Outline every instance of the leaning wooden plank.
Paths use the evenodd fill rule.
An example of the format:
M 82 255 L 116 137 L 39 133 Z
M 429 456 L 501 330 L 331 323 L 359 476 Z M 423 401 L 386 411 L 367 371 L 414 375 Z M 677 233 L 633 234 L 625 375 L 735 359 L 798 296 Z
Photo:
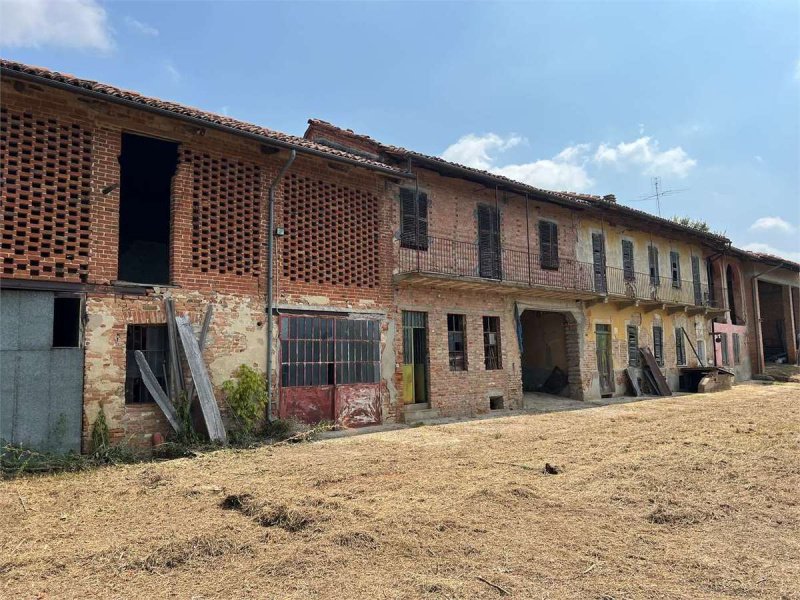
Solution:
M 694 345 L 690 339 L 685 329 L 681 326 L 681 330 L 692 350 L 697 359 L 700 366 L 705 366 L 698 353 Z
M 672 394 L 667 382 L 652 353 L 648 347 L 639 348 L 641 356 L 644 358 L 646 368 L 650 371 L 656 383 L 658 392 L 661 396 L 671 396 Z
M 165 302 L 167 315 L 169 348 L 171 373 L 175 396 L 173 400 L 177 402 L 178 398 L 185 392 L 186 388 L 178 350 L 178 337 L 175 326 L 175 316 L 174 303 L 172 298 L 166 297 Z
M 209 436 L 212 441 L 226 442 L 226 434 L 207 370 L 203 361 L 201 352 L 191 324 L 188 317 L 176 317 L 175 321 L 182 344 L 197 392 Z
M 626 372 L 631 383 L 634 394 L 638 397 L 642 395 L 642 392 L 639 385 L 637 375 L 635 369 L 631 367 L 626 368 Z
M 204 351 L 206 343 L 207 336 L 212 318 L 213 314 L 213 305 L 209 304 L 206 311 L 198 342 L 198 345 L 201 353 Z M 192 385 L 189 390 L 188 395 L 188 401 L 190 407 L 194 399 L 196 388 Z
M 143 354 L 140 350 L 135 350 L 135 359 L 140 370 L 144 384 L 166 416 L 170 424 L 176 432 L 180 432 L 181 428 L 176 412 L 173 405 L 161 387 L 158 381 L 152 371 Z

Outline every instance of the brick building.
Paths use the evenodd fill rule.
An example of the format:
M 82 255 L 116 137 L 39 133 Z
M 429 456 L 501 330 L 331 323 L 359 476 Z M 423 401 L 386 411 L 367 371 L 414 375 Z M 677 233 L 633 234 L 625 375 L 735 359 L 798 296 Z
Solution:
M 547 191 L 383 143 L 313 119 L 302 138 L 40 68 L 3 61 L 0 86 L 2 174 L 2 389 L 0 438 L 55 449 L 87 449 L 89 431 L 102 405 L 115 439 L 144 443 L 169 426 L 143 386 L 131 352 L 142 349 L 157 375 L 167 381 L 165 297 L 198 327 L 208 304 L 215 309 L 204 357 L 216 389 L 242 363 L 265 371 L 270 354 L 274 413 L 307 421 L 331 419 L 353 426 L 522 407 L 525 392 L 546 388 L 579 399 L 630 393 L 626 367 L 639 368 L 637 346 L 651 346 L 674 390 L 680 385 L 681 367 L 713 362 L 732 366 L 741 380 L 783 348 L 792 361 L 797 358 L 798 265 L 737 250 L 726 240 L 617 204 L 615 198 Z M 763 306 L 781 306 L 782 324 L 763 325 Z M 268 266 L 270 229 L 275 233 L 272 278 Z M 270 289 L 273 333 L 268 342 Z M 274 198 L 273 228 L 269 228 L 270 198 Z

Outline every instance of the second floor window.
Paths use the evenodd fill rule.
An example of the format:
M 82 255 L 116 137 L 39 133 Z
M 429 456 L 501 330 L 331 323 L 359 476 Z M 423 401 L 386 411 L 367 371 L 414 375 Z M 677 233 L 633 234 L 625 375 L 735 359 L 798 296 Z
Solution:
M 652 245 L 648 245 L 648 251 L 649 271 L 651 284 L 658 286 L 660 283 L 660 279 L 658 259 L 658 248 Z
M 677 288 L 681 288 L 680 262 L 679 253 L 671 250 L 670 255 L 670 262 L 671 270 L 672 286 Z
M 664 366 L 663 337 L 663 328 L 660 326 L 653 326 L 653 347 L 654 345 L 653 353 L 656 361 L 659 366 Z
M 623 275 L 625 281 L 632 281 L 635 279 L 634 260 L 634 249 L 633 242 L 629 240 L 622 240 Z
M 558 227 L 556 223 L 542 220 L 539 225 L 540 264 L 543 269 L 550 269 L 557 270 L 559 266 L 558 245 Z
M 402 188 L 400 194 L 401 227 L 400 238 L 401 247 L 411 249 L 428 250 L 428 198 L 426 193 L 410 189 Z
M 447 314 L 449 366 L 451 371 L 467 371 L 466 338 L 465 316 L 458 314 Z

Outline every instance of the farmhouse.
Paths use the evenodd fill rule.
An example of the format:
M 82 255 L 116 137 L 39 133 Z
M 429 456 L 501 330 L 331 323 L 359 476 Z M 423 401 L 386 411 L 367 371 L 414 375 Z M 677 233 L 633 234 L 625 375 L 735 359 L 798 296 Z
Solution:
M 301 138 L 211 113 L 37 67 L 2 60 L 0 148 L 2 163 L 2 383 L 0 439 L 51 450 L 88 450 L 90 430 L 102 406 L 114 439 L 146 444 L 171 428 L 148 389 L 133 354 L 140 350 L 162 388 L 187 375 L 170 348 L 172 313 L 185 315 L 198 331 L 206 314 L 211 314 L 201 354 L 223 415 L 227 412 L 218 387 L 243 363 L 268 374 L 272 415 L 312 422 L 331 419 L 348 427 L 523 408 L 526 393 L 544 391 L 582 400 L 632 394 L 661 377 L 670 390 L 696 390 L 700 375 L 747 380 L 774 360 L 798 362 L 800 264 L 738 250 L 725 238 L 624 206 L 613 197 L 549 191 L 381 142 L 315 119 Z

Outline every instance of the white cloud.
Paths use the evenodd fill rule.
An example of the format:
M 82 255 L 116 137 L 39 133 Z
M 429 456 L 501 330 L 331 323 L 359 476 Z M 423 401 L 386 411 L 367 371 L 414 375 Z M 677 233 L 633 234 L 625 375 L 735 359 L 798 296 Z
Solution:
M 761 217 L 752 224 L 749 229 L 757 231 L 775 231 L 783 233 L 793 233 L 797 228 L 780 217 Z
M 170 61 L 165 61 L 163 64 L 163 68 L 168 77 L 172 80 L 173 83 L 177 83 L 181 81 L 182 77 L 181 73 L 174 64 Z
M 763 157 L 759 155 L 755 155 L 754 158 L 759 164 L 763 164 L 764 162 L 764 161 Z
M 485 170 L 489 170 L 494 162 L 489 152 L 497 151 L 501 152 L 523 143 L 524 139 L 513 134 L 506 138 L 493 133 L 483 135 L 468 134 L 462 137 L 443 152 L 441 156 L 446 160 L 467 166 Z
M 127 15 L 123 20 L 130 30 L 145 36 L 154 37 L 159 35 L 159 30 L 146 23 L 140 21 Z
M 768 244 L 760 243 L 750 243 L 743 246 L 743 249 L 752 252 L 768 254 L 781 257 L 796 262 L 800 262 L 800 251 L 787 251 L 776 248 Z
M 621 168 L 631 165 L 643 168 L 643 173 L 651 175 L 674 175 L 681 178 L 686 177 L 691 169 L 696 166 L 697 161 L 693 159 L 679 146 L 663 151 L 659 150 L 659 142 L 648 136 L 643 136 L 631 142 L 622 142 L 614 146 L 606 144 L 600 144 L 595 153 L 593 159 L 597 163 L 603 165 L 615 165 Z
M 29 47 L 51 46 L 98 49 L 106 51 L 114 47 L 105 11 L 96 0 L 0 0 L 0 16 L 2 20 L 0 27 L 0 46 Z
M 584 191 L 594 183 L 584 168 L 587 154 L 590 148 L 588 144 L 581 144 L 567 147 L 551 159 L 538 160 L 526 163 L 499 165 L 496 155 L 525 142 L 525 138 L 515 135 L 504 137 L 494 133 L 482 135 L 470 134 L 462 137 L 443 152 L 441 156 L 446 160 L 487 171 L 538 187 L 557 190 Z

